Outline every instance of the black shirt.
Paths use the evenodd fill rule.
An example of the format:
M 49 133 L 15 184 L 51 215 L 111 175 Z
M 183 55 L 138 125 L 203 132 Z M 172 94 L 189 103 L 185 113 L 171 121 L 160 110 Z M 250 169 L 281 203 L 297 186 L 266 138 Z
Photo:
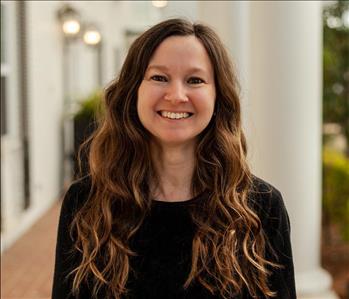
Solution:
M 132 299 L 220 299 L 221 297 L 212 295 L 202 286 L 195 283 L 185 290 L 181 287 L 186 279 L 191 267 L 191 247 L 195 230 L 188 210 L 191 205 L 195 205 L 207 199 L 205 193 L 189 200 L 180 202 L 166 202 L 153 200 L 150 214 L 146 218 L 130 244 L 131 248 L 137 252 L 137 257 L 130 257 L 130 266 L 134 271 L 130 272 L 127 284 L 130 293 L 123 298 Z M 269 285 L 272 290 L 277 292 L 276 298 L 287 299 L 296 299 L 292 253 L 290 239 L 290 227 L 288 215 L 280 192 L 275 188 L 261 179 L 254 177 L 254 186 L 258 193 L 251 193 L 250 199 L 254 209 L 258 213 L 267 238 L 274 250 L 278 256 L 278 260 L 267 251 L 265 256 L 269 259 L 285 266 L 280 269 L 273 268 L 273 272 L 269 280 Z M 69 252 L 73 247 L 73 241 L 69 236 L 69 226 L 76 212 L 87 199 L 89 190 L 89 181 L 85 179 L 75 183 L 68 190 L 62 204 L 58 233 L 52 299 L 59 299 L 76 298 L 70 294 L 72 283 L 72 279 L 66 279 L 67 274 L 78 264 L 78 258 L 72 258 Z M 79 298 L 92 298 L 90 288 L 82 284 Z M 247 299 L 252 298 L 245 289 L 241 297 L 231 299 Z M 101 294 L 99 298 L 104 298 Z M 266 298 L 262 296 L 258 298 Z

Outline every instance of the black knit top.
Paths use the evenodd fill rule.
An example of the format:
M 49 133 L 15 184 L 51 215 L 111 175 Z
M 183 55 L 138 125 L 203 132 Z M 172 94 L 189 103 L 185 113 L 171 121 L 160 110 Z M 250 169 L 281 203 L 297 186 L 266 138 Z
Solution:
M 182 286 L 188 276 L 191 265 L 191 247 L 195 229 L 188 210 L 195 205 L 203 204 L 208 195 L 204 193 L 189 200 L 180 202 L 166 202 L 153 200 L 150 212 L 130 244 L 131 248 L 137 252 L 137 257 L 130 257 L 130 265 L 133 270 L 129 274 L 127 285 L 129 292 L 123 299 L 220 299 L 219 295 L 212 295 L 203 287 L 195 282 L 184 290 Z M 252 207 L 260 217 L 265 234 L 278 257 L 278 258 L 266 251 L 267 258 L 284 266 L 280 269 L 273 268 L 269 281 L 269 285 L 272 290 L 277 292 L 276 298 L 287 299 L 292 299 L 296 298 L 292 255 L 290 239 L 290 228 L 289 219 L 280 192 L 272 186 L 264 181 L 255 177 L 254 182 L 257 192 L 250 196 Z M 68 190 L 63 201 L 58 230 L 52 299 L 58 299 L 77 298 L 71 295 L 72 278 L 67 278 L 67 274 L 79 263 L 79 253 L 71 254 L 74 240 L 69 237 L 69 226 L 76 212 L 87 199 L 89 190 L 88 179 L 74 183 Z M 91 297 L 91 288 L 86 284 L 82 284 L 79 298 L 87 299 Z M 245 289 L 242 295 L 231 299 L 245 299 L 252 298 Z M 98 298 L 104 298 L 102 289 Z M 262 294 L 259 298 L 265 298 Z

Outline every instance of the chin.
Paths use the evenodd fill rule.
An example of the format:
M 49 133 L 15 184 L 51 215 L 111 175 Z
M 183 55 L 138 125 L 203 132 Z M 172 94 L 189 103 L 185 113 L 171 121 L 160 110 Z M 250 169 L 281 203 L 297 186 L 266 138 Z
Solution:
M 194 145 L 196 138 L 189 138 L 177 137 L 173 137 L 169 138 L 169 136 L 167 136 L 164 138 L 157 137 L 156 139 L 157 143 L 164 145 L 175 146 L 184 145 L 193 143 Z

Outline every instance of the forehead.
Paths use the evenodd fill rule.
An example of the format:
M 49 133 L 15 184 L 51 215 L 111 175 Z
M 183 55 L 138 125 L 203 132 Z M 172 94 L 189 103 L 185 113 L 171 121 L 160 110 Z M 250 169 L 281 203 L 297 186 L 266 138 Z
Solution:
M 200 69 L 207 72 L 213 72 L 213 69 L 211 61 L 205 48 L 201 41 L 193 35 L 189 36 L 172 36 L 165 39 L 156 49 L 149 63 L 148 68 L 155 66 L 164 66 L 167 68 L 181 68 Z

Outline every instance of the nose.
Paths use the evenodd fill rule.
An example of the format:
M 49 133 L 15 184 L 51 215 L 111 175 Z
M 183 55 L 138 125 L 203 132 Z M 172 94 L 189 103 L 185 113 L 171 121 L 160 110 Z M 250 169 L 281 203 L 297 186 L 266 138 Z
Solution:
M 187 102 L 188 100 L 188 96 L 187 96 L 185 87 L 182 82 L 175 82 L 175 81 L 168 85 L 164 99 L 171 102 L 172 104 L 176 104 L 182 102 Z

